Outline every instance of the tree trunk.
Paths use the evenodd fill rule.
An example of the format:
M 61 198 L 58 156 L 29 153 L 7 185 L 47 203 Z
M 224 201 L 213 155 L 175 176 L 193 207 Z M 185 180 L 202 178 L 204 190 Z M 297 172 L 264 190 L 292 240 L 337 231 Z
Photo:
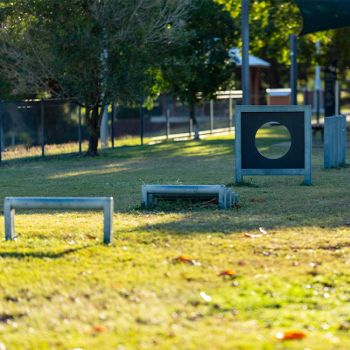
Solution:
M 92 156 L 97 156 L 98 154 L 98 144 L 100 127 L 99 118 L 99 110 L 98 106 L 95 106 L 92 110 L 87 112 L 87 118 L 89 133 L 89 144 L 88 148 L 87 155 Z
M 195 115 L 195 103 L 191 102 L 190 105 L 190 118 L 192 121 L 194 131 L 195 135 L 194 136 L 194 140 L 198 140 L 200 139 L 199 132 L 199 124 L 197 119 Z

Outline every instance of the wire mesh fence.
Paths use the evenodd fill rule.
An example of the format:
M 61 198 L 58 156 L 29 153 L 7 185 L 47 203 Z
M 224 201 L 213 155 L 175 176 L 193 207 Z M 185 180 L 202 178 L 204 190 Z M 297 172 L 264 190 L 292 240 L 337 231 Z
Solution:
M 69 153 L 82 153 L 87 151 L 89 135 L 85 118 L 85 109 L 80 106 L 75 99 L 67 99 L 63 100 L 0 101 L 0 164 L 5 161 L 18 158 L 35 157 L 45 158 L 46 156 Z M 110 106 L 108 126 L 109 132 L 109 147 L 115 147 L 156 143 L 169 139 L 180 139 L 194 137 L 194 132 L 192 122 L 189 117 L 189 107 L 184 103 L 168 96 L 161 96 L 155 103 L 151 110 L 139 107 L 134 108 L 119 106 Z M 195 111 L 200 133 L 206 134 L 227 131 L 231 131 L 233 127 L 235 106 L 241 103 L 241 91 L 230 91 L 219 94 L 216 100 L 206 101 L 196 106 Z M 342 111 L 347 106 L 342 102 Z M 306 98 L 305 103 L 310 103 Z M 309 100 L 313 97 L 309 94 Z
M 87 150 L 88 142 L 88 131 L 85 119 L 85 110 L 74 100 L 28 100 L 24 101 L 1 101 L 0 106 L 0 157 L 1 162 L 17 158 L 22 158 L 35 156 L 44 158 L 49 155 L 77 152 L 81 153 Z M 110 107 L 109 112 L 109 147 L 116 147 L 127 145 L 145 144 L 167 139 L 193 136 L 193 126 L 189 116 L 189 109 L 187 105 L 170 97 L 162 96 L 155 103 L 151 111 L 144 108 Z M 195 111 L 200 131 L 209 133 L 224 129 L 229 131 L 233 126 L 234 106 L 240 102 L 240 96 L 224 96 L 214 101 L 206 101 L 196 107 Z

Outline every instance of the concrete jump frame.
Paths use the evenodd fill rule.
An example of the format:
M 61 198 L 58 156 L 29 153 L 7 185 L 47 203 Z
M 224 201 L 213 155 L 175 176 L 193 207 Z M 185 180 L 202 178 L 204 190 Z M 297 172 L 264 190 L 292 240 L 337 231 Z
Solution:
M 266 176 L 271 175 L 300 175 L 304 176 L 304 185 L 312 185 L 312 141 L 311 108 L 309 105 L 303 106 L 292 105 L 288 106 L 262 106 L 258 105 L 254 106 L 250 105 L 237 105 L 235 113 L 235 162 L 234 166 L 235 172 L 235 181 L 238 185 L 243 182 L 243 176 L 260 175 Z M 272 113 L 271 121 L 274 121 L 273 113 L 276 112 L 280 113 L 287 112 L 304 112 L 304 141 L 305 145 L 304 150 L 304 164 L 303 168 L 291 169 L 242 169 L 242 136 L 241 113 L 245 112 L 266 113 Z M 294 142 L 293 138 L 290 142 Z
M 218 197 L 218 205 L 219 209 L 226 209 L 230 208 L 239 201 L 239 195 L 234 193 L 224 185 L 142 185 L 142 199 L 141 204 L 142 208 L 148 208 L 154 206 L 155 198 L 170 197 L 181 199 L 187 199 L 192 198 L 194 199 L 206 196 Z
M 333 168 L 337 168 L 345 165 L 346 161 L 346 137 L 347 135 L 346 116 L 342 115 L 336 115 L 338 116 L 325 117 L 324 124 L 324 169 Z
M 103 243 L 108 244 L 112 243 L 113 239 L 113 223 L 114 201 L 113 197 L 6 197 L 4 201 L 5 234 L 5 240 L 15 240 L 15 210 L 18 209 L 85 209 L 98 210 L 102 209 L 104 214 L 104 226 Z

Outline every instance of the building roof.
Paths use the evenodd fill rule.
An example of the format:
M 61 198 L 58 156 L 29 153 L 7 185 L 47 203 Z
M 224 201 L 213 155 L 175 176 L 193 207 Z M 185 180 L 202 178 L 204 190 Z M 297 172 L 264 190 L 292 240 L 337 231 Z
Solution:
M 272 65 L 268 62 L 262 59 L 252 55 L 249 55 L 249 66 L 252 67 L 264 67 L 266 68 L 271 66 Z M 237 66 L 241 66 L 242 64 L 242 57 L 241 52 L 239 48 L 231 48 L 229 51 L 229 56 L 234 62 Z

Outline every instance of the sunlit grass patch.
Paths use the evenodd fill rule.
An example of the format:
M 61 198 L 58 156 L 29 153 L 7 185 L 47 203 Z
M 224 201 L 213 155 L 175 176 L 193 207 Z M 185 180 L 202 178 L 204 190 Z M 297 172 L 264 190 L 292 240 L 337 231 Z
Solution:
M 314 186 L 301 186 L 302 177 L 245 177 L 246 186 L 235 186 L 233 179 L 233 144 L 232 135 L 219 138 L 207 138 L 197 142 L 169 142 L 145 147 L 131 146 L 104 151 L 98 159 L 78 156 L 52 157 L 46 160 L 10 161 L 0 170 L 0 201 L 6 196 L 111 196 L 115 197 L 114 230 L 115 240 L 113 246 L 102 245 L 103 213 L 91 211 L 16 211 L 16 242 L 0 242 L 0 340 L 8 349 L 295 349 L 349 349 L 350 251 L 350 168 L 322 170 L 322 149 L 315 149 L 313 160 Z M 227 184 L 241 195 L 240 207 L 222 211 L 213 206 L 180 205 L 140 210 L 141 187 L 143 183 L 182 184 Z M 275 337 L 277 333 L 294 330 L 305 334 L 304 339 L 283 341 Z M 3 217 L 0 221 L 0 236 L 4 238 Z M 232 275 L 221 275 L 226 270 L 233 271 Z

